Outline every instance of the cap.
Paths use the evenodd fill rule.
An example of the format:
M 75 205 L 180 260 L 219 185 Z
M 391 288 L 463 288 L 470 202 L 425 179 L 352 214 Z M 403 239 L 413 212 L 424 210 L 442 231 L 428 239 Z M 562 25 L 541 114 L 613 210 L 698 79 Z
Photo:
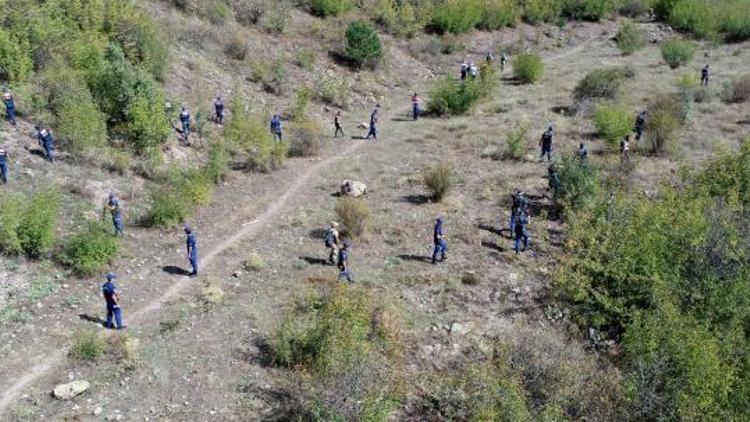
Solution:
M 108 281 L 110 281 L 116 279 L 117 277 L 114 273 L 110 272 L 108 272 L 105 276 Z
M 184 228 L 185 233 L 191 234 L 189 233 L 191 233 L 191 229 L 189 225 L 185 225 Z
M 345 240 L 343 243 L 343 245 L 346 249 L 347 248 L 351 247 L 351 244 L 349 240 Z

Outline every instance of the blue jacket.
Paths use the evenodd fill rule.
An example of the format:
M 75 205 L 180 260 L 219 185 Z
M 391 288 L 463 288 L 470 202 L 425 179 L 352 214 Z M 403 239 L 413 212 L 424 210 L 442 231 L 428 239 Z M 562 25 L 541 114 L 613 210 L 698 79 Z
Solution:
M 281 121 L 278 117 L 274 117 L 271 121 L 271 130 L 276 133 L 281 132 Z
M 437 222 L 434 228 L 434 243 L 437 244 L 442 241 L 443 232 L 442 221 L 438 221 L 440 222 Z
M 190 256 L 193 257 L 197 256 L 197 241 L 194 233 L 189 233 L 186 240 L 186 245 L 188 249 Z
M 108 305 L 115 305 L 116 303 L 114 299 L 114 295 L 116 294 L 116 288 L 115 284 L 111 281 L 107 281 L 102 287 L 102 291 L 106 301 Z
M 190 115 L 188 111 L 185 111 L 180 113 L 180 118 L 181 122 L 185 123 L 189 123 L 190 119 Z
M 12 96 L 8 99 L 3 98 L 3 101 L 5 105 L 7 110 L 15 109 L 15 103 L 13 98 Z
M 51 132 L 50 132 L 46 129 L 41 129 L 37 135 L 40 142 L 46 144 L 52 144 L 53 142 L 53 138 Z
M 119 203 L 118 198 L 114 197 L 109 200 L 108 205 L 112 208 L 114 208 L 110 210 L 115 218 L 119 218 L 120 214 Z

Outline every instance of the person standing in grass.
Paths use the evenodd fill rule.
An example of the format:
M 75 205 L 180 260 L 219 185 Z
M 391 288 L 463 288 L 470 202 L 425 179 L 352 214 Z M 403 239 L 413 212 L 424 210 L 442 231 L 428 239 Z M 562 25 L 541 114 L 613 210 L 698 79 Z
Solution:
M 379 118 L 379 114 L 380 106 L 378 103 L 375 108 L 371 114 L 369 131 L 365 139 L 370 139 L 371 135 L 377 141 L 377 125 Z
M 331 222 L 331 223 L 325 234 L 324 241 L 325 246 L 329 251 L 329 262 L 331 265 L 335 265 L 335 260 L 338 254 L 339 249 L 341 245 L 340 236 L 338 229 L 338 222 Z
M 701 86 L 703 87 L 707 87 L 709 83 L 710 75 L 710 69 L 708 64 L 706 64 L 701 71 Z
M 122 313 L 119 302 L 119 299 L 114 281 L 117 278 L 115 274 L 110 272 L 105 275 L 107 281 L 102 287 L 102 293 L 106 303 L 107 314 L 104 326 L 107 328 L 123 329 L 127 327 L 123 323 Z M 113 317 L 116 324 L 117 325 L 113 325 Z
M 4 92 L 2 96 L 3 102 L 6 108 L 6 119 L 11 125 L 16 126 L 15 114 L 16 106 L 13 95 L 9 92 Z
M 412 97 L 411 99 L 412 103 L 412 110 L 413 120 L 417 121 L 421 112 L 420 107 L 420 101 L 417 93 L 415 92 Z
M 551 124 L 543 134 L 540 140 L 541 153 L 540 157 L 540 161 L 543 161 L 545 156 L 547 157 L 548 161 L 552 161 L 552 153 L 554 134 L 554 129 Z
M 282 127 L 281 120 L 279 115 L 275 114 L 272 118 L 271 121 L 270 126 L 272 134 L 276 137 L 278 141 L 282 141 Z
M 581 164 L 586 164 L 588 161 L 588 150 L 586 146 L 583 142 L 581 142 L 577 151 L 577 156 L 579 159 Z
M 630 136 L 628 135 L 621 141 L 620 145 L 621 159 L 621 163 L 629 163 L 630 159 L 629 153 L 630 151 Z
M 528 212 L 525 210 L 518 215 L 515 225 L 514 230 L 514 248 L 516 254 L 527 249 L 529 241 L 529 236 L 527 230 L 527 225 L 529 224 L 530 220 Z M 521 244 L 523 244 L 523 248 L 521 250 Z
M 119 205 L 119 201 L 114 193 L 110 193 L 108 199 L 107 207 L 112 216 L 115 231 L 115 235 L 120 236 L 123 234 L 123 225 L 121 213 Z
M 54 162 L 54 140 L 51 133 L 48 129 L 40 127 L 38 124 L 34 127 L 37 131 L 37 135 L 38 141 L 40 145 L 43 149 L 45 153 L 46 158 L 50 163 Z
M 505 53 L 504 51 L 501 55 L 500 60 L 500 68 L 501 72 L 503 72 L 506 64 L 507 62 L 507 58 Z
M 646 110 L 642 110 L 636 117 L 635 126 L 635 131 L 636 135 L 635 139 L 637 143 L 641 140 L 645 127 L 647 115 L 648 114 Z
M 190 133 L 190 113 L 185 107 L 181 107 L 181 112 L 179 116 L 181 122 L 183 138 L 187 141 Z
M 215 115 L 215 122 L 220 125 L 223 125 L 224 111 L 224 104 L 220 96 L 217 96 L 217 97 L 214 103 Z

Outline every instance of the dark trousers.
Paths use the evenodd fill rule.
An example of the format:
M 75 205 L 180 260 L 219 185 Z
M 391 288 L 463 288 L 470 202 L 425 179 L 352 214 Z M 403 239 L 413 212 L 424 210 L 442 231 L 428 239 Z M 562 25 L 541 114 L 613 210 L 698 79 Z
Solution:
M 523 243 L 523 248 L 524 252 L 527 249 L 529 241 L 529 237 L 525 229 L 524 228 L 522 233 L 517 233 L 516 231 L 514 248 L 517 255 L 521 250 L 521 243 Z
M 121 216 L 119 214 L 115 214 L 114 216 L 113 214 L 113 223 L 115 230 L 115 234 L 118 235 L 122 235 L 123 233 L 123 225 Z
M 43 148 L 45 152 L 46 157 L 49 162 L 54 162 L 54 148 L 52 144 L 50 143 L 43 143 Z
M 182 126 L 183 136 L 187 139 L 190 133 L 190 122 L 188 121 L 182 121 Z
M 366 137 L 366 139 L 370 139 L 371 135 L 374 139 L 377 139 L 377 130 L 375 125 L 370 125 L 370 128 L 368 133 Z
M 215 120 L 217 124 L 223 124 L 223 120 L 224 116 L 223 112 L 216 112 Z
M 117 328 L 123 328 L 122 315 L 121 308 L 117 305 L 112 304 L 108 303 L 107 306 L 107 316 L 105 324 L 105 327 L 110 328 L 114 328 L 116 327 L 112 324 L 113 316 L 115 321 Z
M 540 156 L 540 160 L 543 160 L 545 156 L 547 157 L 548 161 L 552 161 L 552 147 L 550 146 L 542 146 L 541 154 Z
M 448 248 L 447 250 L 447 245 L 446 241 L 442 239 L 435 243 L 434 248 L 432 259 L 433 263 L 437 262 L 438 256 L 440 256 L 441 261 L 445 261 Z
M 9 123 L 15 126 L 16 125 L 15 114 L 15 108 L 6 108 L 6 117 Z
M 198 260 L 197 253 L 194 253 L 189 256 L 189 262 L 192 268 L 191 276 L 194 276 L 198 274 Z
M 278 141 L 282 141 L 282 132 L 279 130 L 273 132 L 274 136 L 276 137 Z
M 0 163 L 0 181 L 4 184 L 8 183 L 7 182 L 7 176 L 8 168 L 7 161 L 5 160 L 1 160 Z
M 341 126 L 342 125 L 337 124 L 335 128 L 335 133 L 334 137 L 338 137 L 339 132 L 342 135 L 340 136 L 345 136 L 345 135 Z
M 413 120 L 418 120 L 420 114 L 420 110 L 418 106 L 414 104 L 413 109 Z

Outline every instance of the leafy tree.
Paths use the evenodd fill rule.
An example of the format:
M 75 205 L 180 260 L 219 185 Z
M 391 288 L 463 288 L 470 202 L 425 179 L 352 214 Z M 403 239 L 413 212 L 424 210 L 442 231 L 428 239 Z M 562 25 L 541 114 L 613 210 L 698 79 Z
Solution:
M 345 36 L 345 54 L 359 66 L 374 66 L 382 56 L 383 50 L 381 42 L 376 32 L 372 26 L 367 23 L 360 21 L 349 23 Z

